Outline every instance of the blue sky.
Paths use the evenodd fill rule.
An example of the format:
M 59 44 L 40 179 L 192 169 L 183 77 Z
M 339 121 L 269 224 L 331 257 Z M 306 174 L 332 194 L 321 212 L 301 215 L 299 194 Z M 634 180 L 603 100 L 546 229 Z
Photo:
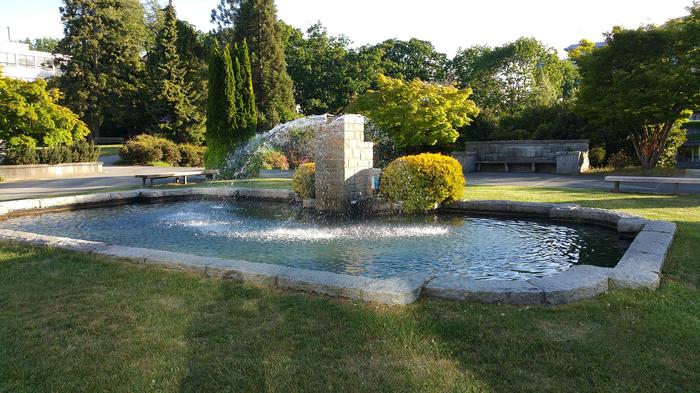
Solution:
M 357 45 L 379 42 L 389 38 L 407 39 L 413 37 L 429 40 L 440 50 L 451 56 L 460 48 L 478 44 L 498 45 L 521 36 L 534 36 L 548 45 L 561 49 L 583 38 L 600 41 L 603 33 L 610 30 L 613 25 L 636 27 L 643 24 L 662 23 L 667 19 L 684 15 L 692 0 L 485 0 L 476 1 L 462 0 L 277 0 L 278 16 L 290 24 L 304 29 L 319 19 L 331 33 L 348 35 Z M 6 28 L 10 26 L 13 39 L 47 36 L 59 37 L 63 34 L 58 9 L 62 0 L 0 0 L 0 24 L 2 41 L 7 39 Z M 219 0 L 173 0 L 179 16 L 204 30 L 210 30 L 209 13 Z

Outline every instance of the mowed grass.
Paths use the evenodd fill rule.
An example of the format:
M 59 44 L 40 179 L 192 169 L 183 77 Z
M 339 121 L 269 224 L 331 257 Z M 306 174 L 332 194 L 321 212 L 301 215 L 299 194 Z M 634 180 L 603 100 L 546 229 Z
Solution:
M 119 153 L 119 149 L 120 149 L 122 145 L 118 144 L 114 144 L 116 145 L 99 145 L 100 152 L 100 156 L 111 156 L 118 155 Z
M 678 222 L 679 228 L 659 291 L 616 290 L 595 299 L 558 307 L 520 307 L 423 300 L 409 306 L 393 307 L 259 288 L 68 252 L 21 246 L 0 245 L 0 392 L 59 392 L 63 391 L 152 392 L 510 392 L 698 391 L 700 384 L 700 265 L 697 246 L 700 242 L 700 197 L 620 194 L 580 190 L 468 186 L 466 198 L 562 202 L 614 209 Z

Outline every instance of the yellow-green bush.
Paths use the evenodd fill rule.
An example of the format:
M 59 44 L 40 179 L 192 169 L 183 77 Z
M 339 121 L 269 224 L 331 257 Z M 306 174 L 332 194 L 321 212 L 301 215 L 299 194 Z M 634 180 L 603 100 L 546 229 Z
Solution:
M 293 175 L 292 182 L 292 190 L 302 198 L 315 198 L 315 163 L 305 163 L 300 165 Z
M 381 177 L 380 193 L 391 201 L 402 203 L 404 211 L 409 213 L 416 212 L 422 212 L 432 210 L 439 203 L 462 199 L 465 183 L 462 168 L 458 161 L 451 157 L 439 154 L 432 154 L 426 153 L 422 154 L 401 157 L 391 162 L 384 170 Z

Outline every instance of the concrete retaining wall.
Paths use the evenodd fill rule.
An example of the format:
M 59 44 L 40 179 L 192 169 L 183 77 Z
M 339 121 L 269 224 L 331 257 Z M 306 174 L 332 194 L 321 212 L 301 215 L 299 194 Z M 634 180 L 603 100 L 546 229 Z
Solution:
M 568 220 L 605 225 L 616 228 L 620 232 L 637 236 L 615 268 L 579 265 L 551 276 L 521 281 L 478 280 L 461 276 L 409 274 L 385 279 L 379 279 L 286 267 L 277 265 L 199 256 L 158 250 L 130 247 L 83 240 L 49 236 L 9 230 L 0 230 L 0 241 L 13 242 L 80 251 L 173 269 L 193 272 L 216 278 L 223 278 L 260 285 L 389 304 L 408 304 L 422 296 L 490 303 L 549 305 L 562 304 L 593 297 L 614 288 L 641 288 L 654 289 L 658 287 L 662 268 L 676 231 L 676 225 L 670 222 L 652 221 L 618 212 L 601 209 L 585 208 L 570 204 L 533 203 L 498 200 L 457 201 L 442 209 L 470 213 L 536 216 L 556 220 Z M 238 197 L 285 201 L 296 200 L 295 194 L 288 190 L 276 190 L 229 188 L 190 188 L 192 189 L 140 190 L 109 193 L 0 202 L 0 216 L 36 212 L 48 209 L 79 207 L 142 199 L 202 197 Z
M 0 176 L 7 181 L 32 180 L 37 179 L 56 178 L 85 175 L 101 173 L 103 170 L 103 162 L 88 162 L 86 163 L 69 163 L 53 165 L 38 164 L 32 165 L 0 165 Z

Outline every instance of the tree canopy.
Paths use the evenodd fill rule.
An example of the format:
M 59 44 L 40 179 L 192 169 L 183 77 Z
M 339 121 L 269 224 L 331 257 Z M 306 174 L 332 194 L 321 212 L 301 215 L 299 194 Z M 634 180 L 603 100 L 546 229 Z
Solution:
M 649 26 L 631 30 L 616 28 L 608 35 L 605 46 L 578 57 L 582 79 L 579 95 L 579 109 L 596 122 L 624 130 L 631 139 L 638 157 L 643 167 L 655 167 L 670 141 L 669 137 L 682 121 L 686 120 L 692 111 L 700 107 L 700 8 L 696 4 L 688 17 L 671 21 L 663 26 Z
M 29 82 L 2 77 L 0 71 L 0 140 L 8 141 L 12 144 L 16 140 L 31 147 L 38 145 L 46 146 L 69 145 L 77 141 L 83 141 L 89 133 L 87 126 L 80 120 L 78 116 L 67 108 L 57 104 L 60 94 L 57 89 L 47 89 L 46 81 L 40 80 Z
M 395 144 L 399 148 L 430 146 L 454 142 L 459 135 L 457 128 L 467 125 L 480 111 L 469 98 L 472 92 L 470 88 L 460 89 L 454 87 L 425 82 L 415 79 L 409 82 L 380 75 L 377 82 L 378 90 L 362 94 L 348 107 L 348 111 L 360 113 L 367 116 L 378 126 L 387 132 Z
M 59 64 L 63 74 L 56 78 L 56 84 L 64 94 L 62 102 L 79 115 L 86 123 L 95 136 L 99 136 L 102 125 L 107 122 L 136 126 L 140 120 L 137 116 L 141 113 L 138 95 L 143 86 L 143 64 L 141 56 L 146 37 L 144 19 L 144 10 L 139 0 L 64 0 L 64 5 L 60 8 L 64 29 L 64 36 L 55 51 L 68 56 L 68 60 Z
M 529 106 L 551 105 L 565 98 L 571 97 L 576 84 L 576 70 L 570 62 L 558 58 L 556 51 L 531 38 L 521 38 L 513 42 L 494 48 L 478 46 L 459 51 L 452 63 L 452 67 L 461 86 L 470 86 L 474 91 L 474 99 L 479 106 L 489 109 L 499 115 L 514 114 Z

